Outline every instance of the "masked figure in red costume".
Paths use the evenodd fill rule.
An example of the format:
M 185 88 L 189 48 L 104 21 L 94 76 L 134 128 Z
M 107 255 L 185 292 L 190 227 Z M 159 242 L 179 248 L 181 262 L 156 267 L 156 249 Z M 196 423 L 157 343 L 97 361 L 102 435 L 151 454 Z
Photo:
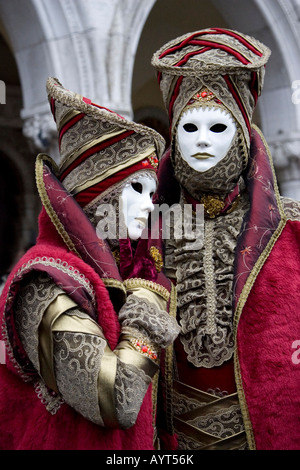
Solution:
M 177 317 L 182 331 L 175 342 L 176 372 L 174 379 L 174 426 L 181 449 L 300 449 L 300 401 L 299 397 L 300 365 L 293 358 L 295 340 L 300 339 L 300 224 L 300 203 L 280 197 L 269 150 L 261 132 L 252 122 L 253 111 L 263 86 L 265 67 L 271 51 L 256 39 L 234 31 L 217 28 L 210 29 L 187 34 L 168 43 L 153 55 L 152 64 L 157 70 L 159 84 L 169 117 L 171 142 L 170 149 L 161 161 L 156 202 L 181 205 L 192 204 L 196 211 L 198 203 L 204 206 L 204 220 L 203 245 L 194 250 L 190 247 L 190 239 L 172 237 L 165 242 L 165 263 L 168 276 L 177 286 L 178 302 Z
M 147 224 L 148 215 L 153 209 L 152 196 L 157 184 L 156 172 L 159 159 L 164 149 L 164 141 L 155 131 L 129 121 L 110 111 L 95 105 L 89 100 L 67 90 L 55 79 L 48 79 L 47 86 L 49 100 L 58 131 L 61 160 L 58 167 L 48 156 L 39 155 L 36 165 L 37 185 L 43 207 L 39 220 L 39 235 L 36 246 L 30 249 L 11 273 L 1 296 L 2 339 L 6 344 L 6 364 L 0 366 L 0 449 L 117 449 L 153 449 L 156 445 L 155 421 L 159 363 L 169 362 L 168 347 L 178 334 L 179 328 L 173 315 L 176 293 L 161 271 L 160 251 L 154 246 L 145 252 L 139 249 L 138 241 Z M 117 239 L 123 229 L 122 240 Z

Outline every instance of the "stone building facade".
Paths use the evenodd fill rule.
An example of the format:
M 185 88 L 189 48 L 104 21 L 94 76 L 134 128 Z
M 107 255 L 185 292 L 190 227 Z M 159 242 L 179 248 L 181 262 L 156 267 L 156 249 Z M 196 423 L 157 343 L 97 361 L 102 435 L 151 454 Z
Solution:
M 0 101 L 0 275 L 7 271 L 19 252 L 35 241 L 37 222 L 40 207 L 34 180 L 34 163 L 37 153 L 45 152 L 58 160 L 57 136 L 45 92 L 45 83 L 48 76 L 56 76 L 63 85 L 122 115 L 153 126 L 167 137 L 167 121 L 154 71 L 150 64 L 152 54 L 165 42 L 186 32 L 213 26 L 227 27 L 255 36 L 271 48 L 272 55 L 267 68 L 265 87 L 254 118 L 262 129 L 271 148 L 282 195 L 300 199 L 300 0 L 159 0 L 0 0 L 0 79 L 2 87 Z

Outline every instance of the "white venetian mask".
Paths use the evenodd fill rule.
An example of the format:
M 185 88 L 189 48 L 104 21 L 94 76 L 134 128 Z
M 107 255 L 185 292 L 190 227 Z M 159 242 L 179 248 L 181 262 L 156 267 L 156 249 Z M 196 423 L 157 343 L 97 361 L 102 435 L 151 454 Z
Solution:
M 146 226 L 150 212 L 154 211 L 154 206 L 152 202 L 152 198 L 155 191 L 157 183 L 155 178 L 148 175 L 140 175 L 125 186 L 121 193 L 120 202 L 120 211 L 123 216 L 128 232 L 129 238 L 133 240 L 140 238 L 143 231 Z
M 188 110 L 184 113 L 178 123 L 177 136 L 180 151 L 182 157 L 190 167 L 199 172 L 203 172 L 208 170 L 213 167 L 225 157 L 230 148 L 237 129 L 236 124 L 230 114 L 218 108 L 200 107 Z

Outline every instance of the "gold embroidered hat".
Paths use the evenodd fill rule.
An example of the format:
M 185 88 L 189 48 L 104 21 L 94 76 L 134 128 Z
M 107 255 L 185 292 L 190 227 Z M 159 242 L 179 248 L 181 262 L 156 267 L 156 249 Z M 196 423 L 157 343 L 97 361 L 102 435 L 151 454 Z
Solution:
M 47 83 L 47 91 L 52 113 L 59 133 L 59 149 L 61 158 L 59 166 L 58 176 L 63 185 L 75 198 L 83 208 L 109 187 L 117 184 L 138 171 L 147 170 L 156 172 L 159 160 L 165 150 L 165 141 L 157 132 L 152 129 L 128 120 L 114 112 L 93 103 L 88 99 L 66 89 L 54 78 L 48 78 Z
M 212 99 L 211 105 L 221 103 L 232 113 L 242 130 L 247 147 L 250 148 L 251 120 L 258 97 L 261 93 L 264 80 L 265 67 L 271 52 L 268 47 L 252 37 L 230 30 L 218 28 L 209 28 L 200 31 L 187 34 L 169 42 L 157 51 L 152 58 L 152 64 L 158 72 L 158 79 L 162 93 L 163 100 L 168 111 L 172 135 L 182 111 L 188 103 L 192 104 L 198 99 L 197 105 L 206 104 Z

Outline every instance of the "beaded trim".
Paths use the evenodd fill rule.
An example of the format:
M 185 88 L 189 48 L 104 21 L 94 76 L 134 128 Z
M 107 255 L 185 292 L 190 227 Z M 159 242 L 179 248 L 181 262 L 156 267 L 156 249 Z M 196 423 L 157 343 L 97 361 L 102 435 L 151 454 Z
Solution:
M 208 103 L 213 102 L 211 103 L 214 107 L 219 105 L 222 109 L 227 109 L 223 103 L 218 99 L 214 93 L 204 86 L 199 92 L 195 93 L 189 101 L 184 109 L 193 107 L 197 107 L 206 105 Z
M 132 278 L 124 281 L 124 285 L 127 291 L 133 288 L 145 288 L 158 294 L 162 297 L 167 301 L 169 300 L 170 294 L 168 290 L 159 284 L 156 284 L 155 282 L 147 280 L 140 278 Z
M 52 257 L 42 256 L 31 259 L 20 267 L 15 276 L 16 279 L 31 269 L 34 269 L 34 266 L 38 265 L 49 266 L 59 270 L 66 274 L 75 280 L 82 285 L 82 287 L 86 289 L 91 297 L 93 305 L 95 305 L 95 293 L 92 285 L 88 278 L 77 269 L 61 259 Z
M 137 351 L 151 359 L 155 361 L 158 359 L 158 355 L 157 352 L 152 350 L 151 346 L 142 339 L 140 339 L 130 338 L 129 341 L 134 347 Z
M 159 163 L 159 161 L 157 157 L 156 152 L 154 152 L 146 158 L 148 159 L 148 160 L 154 169 L 157 170 Z
M 218 196 L 208 195 L 210 194 L 206 194 L 201 197 L 201 201 L 200 202 L 204 205 L 204 209 L 205 213 L 210 218 L 214 218 L 219 215 L 220 215 L 221 211 L 224 209 L 225 205 L 224 201 Z
M 51 392 L 44 383 L 42 379 L 39 379 L 34 385 L 34 389 L 37 395 L 41 402 L 46 408 L 46 409 L 51 415 L 55 415 L 57 413 L 64 401 L 60 394 L 56 394 L 55 392 Z

